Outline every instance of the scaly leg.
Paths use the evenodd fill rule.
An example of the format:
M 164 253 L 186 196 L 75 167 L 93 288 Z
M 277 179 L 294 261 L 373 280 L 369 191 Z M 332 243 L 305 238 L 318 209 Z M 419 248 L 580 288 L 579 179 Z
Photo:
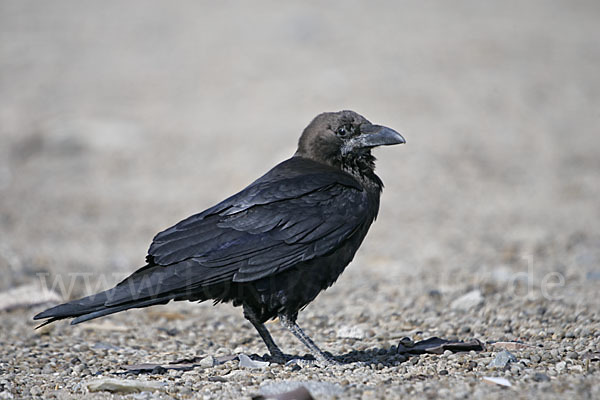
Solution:
M 305 334 L 301 328 L 297 325 L 295 321 L 284 315 L 280 313 L 279 317 L 281 324 L 285 327 L 300 341 L 307 347 L 318 363 L 325 365 L 330 365 L 341 364 L 329 355 L 320 350 L 319 348 L 308 335 Z

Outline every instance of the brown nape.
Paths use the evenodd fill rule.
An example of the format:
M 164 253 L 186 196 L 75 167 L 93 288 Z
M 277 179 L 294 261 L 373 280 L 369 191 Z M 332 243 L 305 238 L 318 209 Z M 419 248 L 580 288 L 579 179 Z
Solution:
M 358 126 L 369 121 L 358 113 L 348 110 L 344 110 L 337 112 L 326 112 L 321 114 L 314 118 L 308 126 L 304 130 L 299 140 L 298 147 L 295 155 L 310 159 L 330 165 L 339 167 L 339 158 L 342 141 L 336 134 L 339 127 L 346 125 Z

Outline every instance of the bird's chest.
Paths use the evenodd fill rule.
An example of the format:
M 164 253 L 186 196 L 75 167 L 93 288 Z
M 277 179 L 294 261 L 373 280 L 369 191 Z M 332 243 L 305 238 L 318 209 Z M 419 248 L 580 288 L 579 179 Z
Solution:
M 327 254 L 301 263 L 281 273 L 259 281 L 255 282 L 259 298 L 261 313 L 267 319 L 282 313 L 292 316 L 316 298 L 319 293 L 333 284 L 352 260 L 366 234 L 373 219 L 369 219 L 352 236 L 335 250 Z

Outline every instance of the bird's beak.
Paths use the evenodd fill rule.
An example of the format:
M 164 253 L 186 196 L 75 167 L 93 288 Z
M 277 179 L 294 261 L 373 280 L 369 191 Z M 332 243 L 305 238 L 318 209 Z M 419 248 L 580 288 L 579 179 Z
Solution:
M 401 135 L 393 129 L 378 125 L 364 124 L 360 126 L 361 134 L 353 139 L 354 140 L 353 147 L 357 147 L 368 148 L 386 145 L 404 144 L 406 142 L 402 135 Z

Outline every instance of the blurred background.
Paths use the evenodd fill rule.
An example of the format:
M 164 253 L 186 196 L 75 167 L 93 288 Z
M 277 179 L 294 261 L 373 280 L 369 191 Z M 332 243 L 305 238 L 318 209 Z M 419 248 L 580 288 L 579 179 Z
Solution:
M 407 139 L 407 145 L 377 150 L 379 174 L 386 184 L 379 218 L 349 272 L 341 280 L 346 285 L 393 285 L 391 293 L 399 298 L 409 290 L 465 290 L 485 276 L 528 272 L 522 259 L 538 273 L 557 271 L 573 283 L 599 276 L 600 166 L 600 4 L 596 1 L 453 1 L 413 2 L 403 1 L 259 2 L 157 1 L 0 1 L 0 6 L 0 261 L 2 290 L 37 280 L 39 272 L 51 275 L 88 274 L 105 287 L 142 265 L 152 235 L 183 218 L 200 211 L 239 190 L 280 161 L 292 155 L 301 130 L 320 112 L 353 109 L 374 122 L 399 130 Z M 78 282 L 63 295 L 71 298 L 87 292 Z

